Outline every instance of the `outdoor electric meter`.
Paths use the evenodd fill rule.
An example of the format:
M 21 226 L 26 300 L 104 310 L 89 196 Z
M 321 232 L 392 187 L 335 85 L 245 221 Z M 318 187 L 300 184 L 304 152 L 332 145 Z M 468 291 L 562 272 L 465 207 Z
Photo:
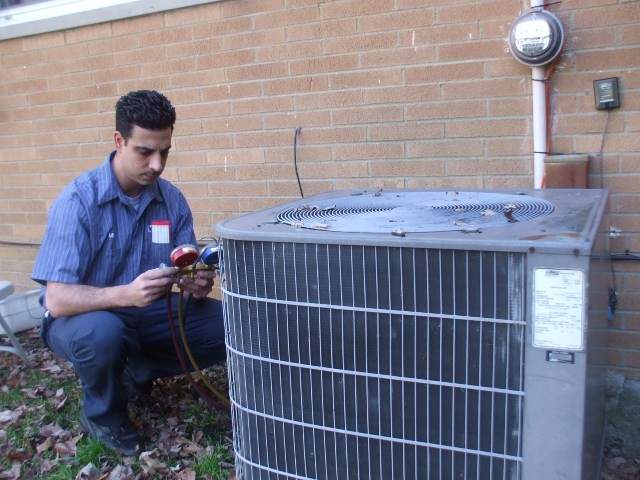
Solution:
M 530 66 L 542 66 L 551 62 L 560 54 L 564 41 L 564 32 L 561 22 L 554 14 L 545 10 L 529 11 L 520 16 L 512 25 L 509 37 L 509 44 L 512 55 L 520 62 Z

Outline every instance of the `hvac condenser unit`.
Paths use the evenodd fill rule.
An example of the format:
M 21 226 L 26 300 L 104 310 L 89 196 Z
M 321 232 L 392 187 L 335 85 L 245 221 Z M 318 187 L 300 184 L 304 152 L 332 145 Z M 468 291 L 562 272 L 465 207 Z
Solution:
M 222 222 L 216 228 L 223 241 L 223 286 L 237 479 L 374 479 L 579 480 L 596 478 L 603 431 L 603 369 L 597 355 L 606 322 L 607 262 L 595 259 L 593 250 L 607 195 L 601 190 L 544 190 L 521 192 L 455 191 L 346 191 L 321 195 Z

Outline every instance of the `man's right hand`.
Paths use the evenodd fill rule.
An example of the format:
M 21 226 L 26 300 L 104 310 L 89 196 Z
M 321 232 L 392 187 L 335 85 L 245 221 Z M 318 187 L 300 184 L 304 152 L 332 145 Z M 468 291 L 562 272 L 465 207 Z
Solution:
M 146 271 L 140 275 L 132 282 L 128 286 L 128 292 L 130 299 L 128 303 L 132 306 L 140 307 L 144 307 L 150 304 L 155 300 L 164 295 L 170 289 L 172 284 L 176 281 L 177 268 L 173 267 L 161 267 Z

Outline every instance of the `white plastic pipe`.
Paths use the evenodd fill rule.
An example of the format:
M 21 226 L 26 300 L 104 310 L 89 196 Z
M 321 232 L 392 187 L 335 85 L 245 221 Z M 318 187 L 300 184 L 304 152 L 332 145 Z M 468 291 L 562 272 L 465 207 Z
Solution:
M 532 67 L 532 103 L 533 125 L 533 143 L 534 159 L 533 163 L 534 185 L 534 189 L 541 189 L 543 185 L 545 160 L 546 154 L 541 152 L 546 152 L 547 148 L 547 123 L 546 100 L 546 86 L 545 77 L 546 69 L 543 67 Z M 544 0 L 531 0 L 531 8 L 544 6 Z
M 543 184 L 545 159 L 547 146 L 547 134 L 546 89 L 545 75 L 546 69 L 543 67 L 532 67 L 532 97 L 533 109 L 533 142 L 534 160 L 533 164 L 534 184 L 534 189 L 541 189 Z

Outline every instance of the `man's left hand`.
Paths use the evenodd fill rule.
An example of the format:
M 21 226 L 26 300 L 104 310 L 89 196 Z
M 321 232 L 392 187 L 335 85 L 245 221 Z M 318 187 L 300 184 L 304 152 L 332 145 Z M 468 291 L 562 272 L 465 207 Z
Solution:
M 195 277 L 182 277 L 179 284 L 184 290 L 192 295 L 196 299 L 204 298 L 208 296 L 212 289 L 216 273 L 215 271 L 197 271 Z

